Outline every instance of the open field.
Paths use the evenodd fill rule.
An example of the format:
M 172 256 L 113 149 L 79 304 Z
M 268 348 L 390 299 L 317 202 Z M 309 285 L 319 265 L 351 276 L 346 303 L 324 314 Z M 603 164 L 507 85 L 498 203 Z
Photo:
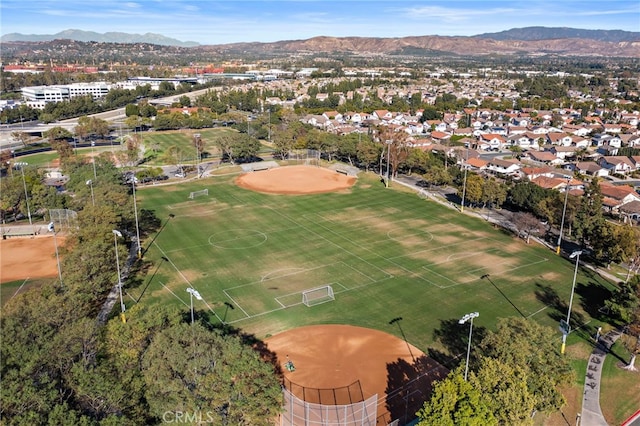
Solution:
M 226 322 L 262 337 L 302 325 L 330 323 L 342 323 L 368 327 L 398 334 L 398 329 L 388 324 L 391 319 L 401 316 L 403 330 L 410 342 L 425 352 L 430 348 L 447 352 L 458 335 L 462 341 L 467 329 L 456 322 L 465 313 L 478 311 L 477 327 L 493 328 L 496 318 L 521 315 L 554 327 L 566 313 L 573 274 L 573 264 L 541 246 L 529 245 L 476 218 L 469 217 L 412 194 L 382 188 L 376 176 L 364 177 L 349 191 L 316 195 L 290 196 L 262 194 L 239 188 L 233 184 L 236 174 L 165 187 L 146 188 L 138 193 L 141 206 L 154 211 L 164 224 L 159 233 L 145 243 L 145 258 L 153 262 L 146 277 L 128 286 L 128 303 L 173 304 L 189 309 L 188 286 L 198 289 L 204 300 L 194 301 L 195 307 L 212 322 Z M 578 277 L 571 324 L 589 334 L 590 304 L 599 304 L 610 288 L 607 282 L 588 271 L 581 271 Z M 332 285 L 337 300 L 309 308 L 302 303 L 302 291 L 324 285 Z M 189 192 L 209 188 L 209 195 L 188 200 Z M 582 338 L 579 333 L 573 333 L 569 340 Z

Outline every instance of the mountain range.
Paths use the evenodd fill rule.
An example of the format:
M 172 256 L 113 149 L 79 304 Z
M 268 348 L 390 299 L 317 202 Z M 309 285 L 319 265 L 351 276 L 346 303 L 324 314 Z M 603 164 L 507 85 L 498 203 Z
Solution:
M 58 39 L 64 39 L 87 42 L 120 43 L 145 43 L 168 46 L 191 47 L 199 45 L 199 43 L 191 41 L 182 41 L 164 36 L 160 34 L 151 33 L 139 34 L 134 34 L 119 32 L 112 32 L 100 33 L 75 29 L 69 29 L 53 34 L 41 34 L 43 35 L 14 33 L 3 35 L 0 39 L 1 43 L 18 41 L 29 42 L 35 42 L 50 41 Z
M 194 42 L 183 42 L 157 34 L 149 33 L 143 35 L 112 32 L 103 34 L 76 30 L 68 30 L 52 35 L 33 35 L 7 34 L 1 38 L 3 57 L 8 58 L 15 54 L 26 55 L 35 51 L 79 52 L 87 50 L 80 44 L 89 43 L 96 56 L 100 57 L 96 43 L 104 43 L 104 48 L 112 48 L 122 52 L 127 50 L 127 45 L 136 44 L 139 52 L 150 50 L 155 55 L 241 55 L 245 54 L 279 56 L 300 52 L 319 54 L 348 53 L 359 55 L 375 54 L 421 56 L 450 55 L 478 56 L 487 55 L 536 56 L 550 55 L 563 56 L 640 58 L 640 33 L 618 30 L 591 30 L 568 28 L 529 27 L 472 36 L 419 36 L 388 38 L 370 37 L 338 37 L 320 36 L 302 40 L 288 40 L 264 43 L 258 42 L 247 42 L 212 45 L 200 45 Z

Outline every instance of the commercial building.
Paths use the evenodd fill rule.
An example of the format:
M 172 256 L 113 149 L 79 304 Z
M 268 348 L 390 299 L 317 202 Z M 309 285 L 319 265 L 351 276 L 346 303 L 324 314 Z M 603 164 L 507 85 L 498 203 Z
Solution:
M 107 95 L 112 86 L 104 82 L 95 82 L 91 83 L 75 83 L 66 85 L 46 86 L 32 86 L 21 88 L 22 95 L 28 106 L 39 109 L 43 109 L 47 103 L 54 102 L 59 102 L 71 99 L 80 96 L 90 95 L 94 98 L 101 98 Z

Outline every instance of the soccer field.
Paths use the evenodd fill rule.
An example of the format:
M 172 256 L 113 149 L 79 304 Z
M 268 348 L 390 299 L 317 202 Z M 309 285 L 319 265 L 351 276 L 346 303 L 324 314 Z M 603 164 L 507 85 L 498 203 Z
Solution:
M 543 247 L 527 244 L 478 218 L 467 216 L 406 191 L 384 188 L 374 176 L 362 176 L 351 190 L 337 193 L 297 196 L 269 195 L 245 190 L 234 185 L 235 174 L 171 186 L 143 188 L 139 192 L 140 207 L 154 211 L 164 225 L 145 242 L 145 260 L 153 262 L 142 282 L 127 287 L 128 304 L 178 304 L 187 312 L 191 306 L 187 287 L 193 287 L 202 295 L 203 301 L 194 299 L 194 308 L 212 323 L 226 322 L 260 338 L 294 327 L 311 324 L 340 323 L 369 327 L 397 334 L 399 328 L 388 324 L 393 318 L 402 317 L 402 328 L 408 340 L 419 348 L 437 347 L 447 326 L 469 312 L 479 311 L 478 326 L 492 329 L 498 317 L 523 316 L 554 327 L 565 314 L 572 282 L 574 264 Z M 572 319 L 575 327 L 589 322 L 589 314 L 583 305 L 599 289 L 605 292 L 609 284 L 594 274 L 579 275 Z M 303 291 L 327 285 L 332 287 L 335 300 L 309 307 L 303 304 Z M 207 188 L 209 194 L 189 199 L 190 192 Z

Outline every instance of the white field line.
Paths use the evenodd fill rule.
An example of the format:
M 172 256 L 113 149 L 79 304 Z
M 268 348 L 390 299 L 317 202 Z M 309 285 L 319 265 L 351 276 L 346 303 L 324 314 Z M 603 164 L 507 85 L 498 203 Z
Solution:
M 163 283 L 160 281 L 159 281 L 162 286 L 166 289 L 183 304 L 187 307 L 190 308 L 190 304 L 185 302 L 182 298 L 181 298 L 168 287 Z
M 190 287 L 195 289 L 196 288 L 192 284 L 175 264 L 160 247 L 155 241 L 154 244 L 168 261 L 171 265 L 179 274 L 183 279 L 189 286 Z M 221 323 L 223 323 L 222 319 L 217 314 L 203 298 L 204 303 L 220 322 Z M 172 292 L 174 295 L 176 294 Z
M 527 316 L 527 318 L 530 318 L 539 313 L 543 311 L 549 307 L 549 305 L 546 305 L 540 309 L 539 310 L 534 312 Z
M 246 317 L 247 318 L 251 318 L 251 317 L 242 307 L 236 300 L 227 293 L 226 289 L 224 289 L 223 292 L 227 298 L 232 301 L 234 305 L 235 305 L 243 312 Z
M 19 287 L 16 291 L 11 297 L 9 300 L 13 299 L 16 295 L 17 296 L 20 291 L 30 278 L 31 277 L 27 277 Z

